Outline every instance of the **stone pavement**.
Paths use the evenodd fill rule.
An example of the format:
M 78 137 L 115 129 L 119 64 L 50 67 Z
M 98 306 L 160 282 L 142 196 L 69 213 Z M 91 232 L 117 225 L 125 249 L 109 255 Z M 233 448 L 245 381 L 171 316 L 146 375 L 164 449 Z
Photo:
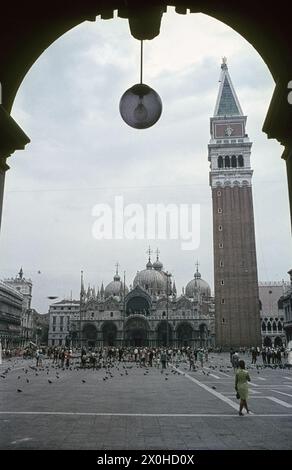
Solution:
M 132 449 L 194 450 L 283 449 L 292 449 L 292 369 L 257 368 L 248 364 L 251 377 L 249 404 L 253 414 L 238 417 L 238 401 L 235 397 L 234 384 L 234 371 L 229 367 L 229 354 L 212 354 L 202 370 L 198 365 L 195 371 L 189 371 L 188 363 L 180 362 L 177 369 L 172 365 L 162 374 L 160 368 L 142 368 L 132 363 L 122 363 L 109 369 L 110 374 L 104 369 L 97 370 L 72 368 L 68 370 L 52 367 L 52 361 L 46 360 L 43 368 L 35 369 L 35 361 L 18 359 L 6 360 L 0 367 L 0 449 L 91 449 L 95 450 Z

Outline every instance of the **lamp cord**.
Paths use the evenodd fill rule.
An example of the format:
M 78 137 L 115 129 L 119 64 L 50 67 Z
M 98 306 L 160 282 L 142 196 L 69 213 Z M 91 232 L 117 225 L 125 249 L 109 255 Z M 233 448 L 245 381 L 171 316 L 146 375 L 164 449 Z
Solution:
M 140 82 L 142 85 L 143 71 L 143 40 L 139 41 L 141 42 L 140 59 Z

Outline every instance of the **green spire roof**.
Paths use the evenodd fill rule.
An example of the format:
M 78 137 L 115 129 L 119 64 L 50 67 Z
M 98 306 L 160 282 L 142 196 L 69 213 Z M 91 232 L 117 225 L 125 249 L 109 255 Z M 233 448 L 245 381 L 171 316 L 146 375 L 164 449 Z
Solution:
M 220 80 L 220 86 L 217 100 L 215 109 L 214 116 L 242 116 L 243 114 L 239 102 L 232 84 L 225 58 L 224 59 L 221 68 L 222 70 Z

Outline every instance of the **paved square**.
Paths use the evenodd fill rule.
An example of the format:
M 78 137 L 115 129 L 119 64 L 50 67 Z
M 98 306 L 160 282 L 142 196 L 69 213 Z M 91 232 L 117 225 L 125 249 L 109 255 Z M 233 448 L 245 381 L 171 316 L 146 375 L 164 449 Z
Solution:
M 234 384 L 234 372 L 230 367 L 228 354 L 212 354 L 202 370 L 198 365 L 196 371 L 190 371 L 187 362 L 169 366 L 165 373 L 161 373 L 161 369 L 140 367 L 133 363 L 117 363 L 112 368 L 95 370 L 72 368 L 65 371 L 52 365 L 52 361 L 46 360 L 43 367 L 36 370 L 34 361 L 18 359 L 7 361 L 0 366 L 0 449 L 163 449 L 168 450 L 233 449 L 292 449 L 292 370 L 275 368 L 258 369 L 247 362 L 251 377 L 249 404 L 253 414 L 242 417 L 238 416 L 238 402 L 235 397 Z

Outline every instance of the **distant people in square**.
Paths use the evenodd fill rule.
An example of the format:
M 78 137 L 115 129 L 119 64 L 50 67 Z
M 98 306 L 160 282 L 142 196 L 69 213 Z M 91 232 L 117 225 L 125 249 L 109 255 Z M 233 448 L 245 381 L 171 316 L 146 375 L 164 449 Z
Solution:
M 236 370 L 235 381 L 235 389 L 238 394 L 240 399 L 239 416 L 243 416 L 243 411 L 242 413 L 243 408 L 245 408 L 247 412 L 248 413 L 249 413 L 248 404 L 247 406 L 248 392 L 248 382 L 251 380 L 248 372 L 246 371 L 245 367 L 245 363 L 242 359 L 239 362 L 239 367 L 237 371 Z

